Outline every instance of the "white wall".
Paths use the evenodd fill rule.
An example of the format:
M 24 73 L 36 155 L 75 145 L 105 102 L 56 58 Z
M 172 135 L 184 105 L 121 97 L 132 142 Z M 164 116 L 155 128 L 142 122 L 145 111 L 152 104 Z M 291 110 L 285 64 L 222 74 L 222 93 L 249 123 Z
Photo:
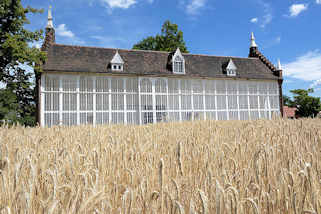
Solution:
M 243 120 L 265 118 L 271 118 L 272 114 L 279 114 L 279 93 L 277 81 L 219 80 L 165 78 L 134 77 L 90 76 L 42 74 L 41 89 L 41 125 L 46 126 L 58 125 L 97 124 L 115 124 L 119 123 L 134 124 L 156 123 L 162 121 L 176 121 L 205 119 L 218 120 Z

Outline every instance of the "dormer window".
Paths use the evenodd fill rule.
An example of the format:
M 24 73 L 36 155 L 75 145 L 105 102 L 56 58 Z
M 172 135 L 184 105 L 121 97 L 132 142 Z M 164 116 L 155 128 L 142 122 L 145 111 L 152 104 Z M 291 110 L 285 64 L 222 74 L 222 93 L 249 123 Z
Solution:
M 173 69 L 173 73 L 178 74 L 185 74 L 185 62 L 184 58 L 181 53 L 179 48 L 178 48 L 175 53 L 173 57 L 172 63 Z
M 116 53 L 110 63 L 111 63 L 111 67 L 112 71 L 123 71 L 124 62 L 120 55 L 119 54 L 117 49 Z
M 236 76 L 236 72 L 237 68 L 236 66 L 232 60 L 231 58 L 230 60 L 227 67 L 226 68 L 227 76 Z

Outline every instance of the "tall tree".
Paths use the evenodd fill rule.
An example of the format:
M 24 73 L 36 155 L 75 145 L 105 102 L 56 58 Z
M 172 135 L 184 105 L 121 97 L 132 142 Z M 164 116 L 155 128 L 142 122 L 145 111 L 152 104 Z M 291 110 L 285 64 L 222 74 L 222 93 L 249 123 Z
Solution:
M 321 110 L 321 103 L 320 98 L 311 96 L 309 94 L 314 92 L 314 90 L 312 89 L 305 90 L 303 89 L 297 89 L 295 90 L 291 90 L 290 92 L 294 94 L 292 102 L 290 102 L 294 104 L 292 105 L 297 108 L 296 114 L 299 116 L 304 117 L 315 117 Z
M 283 95 L 283 104 L 286 106 L 293 107 L 293 103 L 290 97 L 286 95 Z
M 31 125 L 35 124 L 35 105 L 33 87 L 33 83 L 31 82 L 33 74 L 24 69 L 28 66 L 34 68 L 34 72 L 40 72 L 40 65 L 45 59 L 45 54 L 38 49 L 30 46 L 33 42 L 42 40 L 42 31 L 30 31 L 25 28 L 25 25 L 30 23 L 27 17 L 27 13 L 38 13 L 43 11 L 28 7 L 24 8 L 21 3 L 21 0 L 1 0 L 0 5 L 0 85 L 2 85 L 2 89 L 0 91 L 0 97 L 2 97 L 0 105 L 0 120 L 6 120 L 9 122 L 14 123 L 18 122 L 27 125 Z M 5 96 L 9 99 L 4 99 Z
M 175 51 L 179 47 L 182 53 L 188 53 L 188 51 L 183 38 L 183 32 L 180 30 L 178 30 L 178 25 L 170 22 L 171 21 L 165 21 L 165 22 L 162 27 L 160 36 L 158 33 L 155 37 L 151 36 L 150 36 L 144 39 L 133 46 L 133 49 L 144 50 L 164 51 L 171 52 Z

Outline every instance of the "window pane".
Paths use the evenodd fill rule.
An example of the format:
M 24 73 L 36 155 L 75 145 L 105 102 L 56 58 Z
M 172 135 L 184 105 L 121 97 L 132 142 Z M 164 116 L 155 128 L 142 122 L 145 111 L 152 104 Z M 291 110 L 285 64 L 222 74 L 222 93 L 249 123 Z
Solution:
M 93 90 L 93 81 L 91 77 L 80 77 L 80 83 L 79 81 L 80 91 L 83 92 L 92 92 Z
M 178 93 L 178 81 L 180 80 L 176 79 L 169 78 L 168 81 L 168 89 L 169 93 Z
M 254 82 L 250 82 L 248 86 L 249 88 L 249 93 L 252 94 L 257 94 L 257 84 Z
M 205 92 L 208 94 L 214 94 L 215 92 L 215 81 L 213 80 L 205 80 Z
M 248 109 L 248 96 L 246 95 L 240 95 L 239 98 L 239 108 L 242 109 Z
M 256 95 L 252 96 L 249 96 L 250 100 L 250 109 L 258 109 L 258 96 L 254 96 Z
M 158 93 L 165 93 L 167 92 L 166 81 L 163 79 L 157 79 L 155 83 L 155 92 Z
M 77 80 L 74 78 L 63 78 L 62 81 L 62 90 L 65 92 L 75 92 L 77 87 Z
M 216 90 L 217 94 L 226 94 L 225 81 L 223 80 L 219 80 L 217 81 L 216 82 Z
M 126 92 L 137 93 L 138 91 L 138 79 L 136 78 L 128 78 L 126 81 Z
M 113 78 L 111 82 L 111 86 L 112 92 L 124 92 L 124 79 L 122 78 Z
M 217 98 L 217 109 L 220 110 L 226 109 L 226 96 L 222 95 L 218 95 Z
M 140 91 L 143 93 L 152 93 L 152 83 L 149 79 L 145 78 L 141 80 L 140 87 L 141 87 Z
M 227 120 L 227 112 L 225 111 L 220 111 L 216 113 L 218 114 L 218 120 Z
M 109 82 L 108 78 L 104 77 L 97 77 L 96 80 L 96 92 L 109 92 Z
M 193 95 L 193 103 L 194 109 L 196 109 L 200 110 L 204 108 L 203 101 L 203 95 Z
M 205 96 L 206 110 L 214 110 L 215 108 L 215 96 L 213 95 L 207 95 Z
M 191 94 L 192 90 L 191 82 L 193 81 L 190 80 L 182 79 L 181 82 L 181 93 L 187 94 Z
M 235 95 L 229 95 L 228 98 L 228 108 L 231 109 L 237 109 L 237 96 Z
M 44 86 L 45 91 L 59 91 L 59 77 L 47 76 L 45 76 L 45 88 Z

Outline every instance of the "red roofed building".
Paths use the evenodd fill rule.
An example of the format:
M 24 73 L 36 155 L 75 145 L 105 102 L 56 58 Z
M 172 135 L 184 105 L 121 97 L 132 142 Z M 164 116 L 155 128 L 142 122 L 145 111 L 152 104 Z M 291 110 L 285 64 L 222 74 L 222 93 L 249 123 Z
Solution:
M 297 109 L 298 108 L 285 106 L 283 108 L 283 117 L 285 118 L 289 118 L 293 119 L 297 117 L 295 117 L 295 112 Z

